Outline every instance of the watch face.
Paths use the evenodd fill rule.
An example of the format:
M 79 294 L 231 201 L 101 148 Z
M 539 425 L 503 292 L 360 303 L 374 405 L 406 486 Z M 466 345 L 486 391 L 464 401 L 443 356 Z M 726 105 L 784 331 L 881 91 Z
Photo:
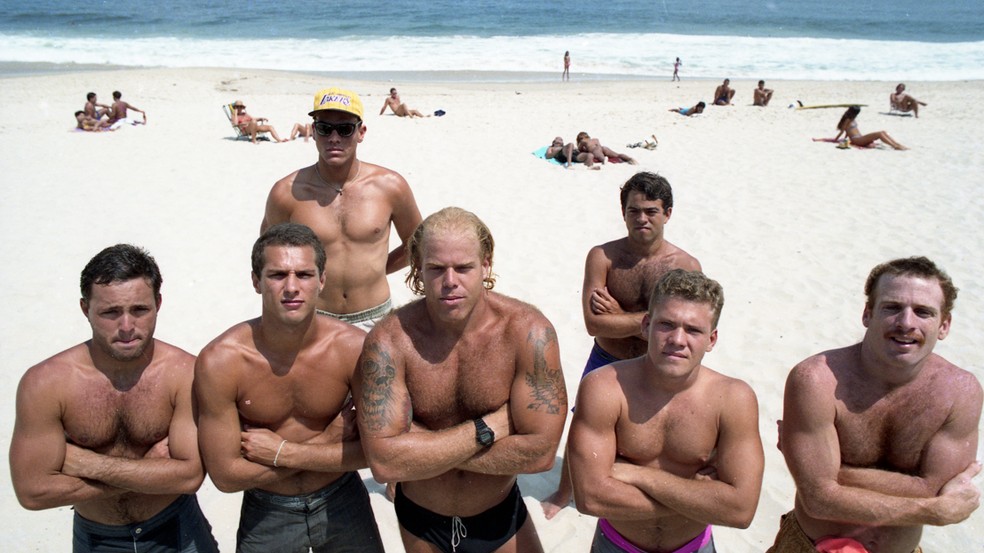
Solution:
M 480 443 L 484 446 L 491 446 L 494 442 L 494 438 L 493 434 L 491 430 L 486 428 L 479 432 L 479 439 Z

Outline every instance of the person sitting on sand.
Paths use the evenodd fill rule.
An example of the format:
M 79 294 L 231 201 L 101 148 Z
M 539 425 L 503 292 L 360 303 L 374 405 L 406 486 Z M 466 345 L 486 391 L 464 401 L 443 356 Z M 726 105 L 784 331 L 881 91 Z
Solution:
M 906 112 L 912 111 L 916 118 L 918 117 L 919 106 L 925 106 L 928 104 L 918 100 L 904 92 L 906 87 L 904 83 L 899 83 L 894 93 L 890 94 L 890 105 L 891 109 Z
M 857 127 L 856 118 L 860 112 L 860 106 L 851 106 L 845 112 L 837 126 L 839 131 L 833 140 L 837 141 L 845 133 L 851 144 L 862 147 L 870 146 L 875 140 L 880 140 L 886 144 L 897 150 L 907 150 L 908 148 L 895 141 L 884 130 L 862 135 Z
M 773 96 L 774 90 L 772 89 L 765 88 L 765 80 L 759 80 L 757 87 L 753 92 L 753 105 L 758 106 L 767 106 Z
M 734 96 L 736 91 L 730 87 L 730 79 L 724 79 L 723 83 L 716 88 L 714 95 L 714 105 L 731 105 Z
M 107 105 L 98 103 L 96 92 L 89 92 L 87 95 L 87 101 L 83 109 L 86 116 L 95 120 L 99 120 L 110 113 L 112 107 Z
M 678 108 L 669 109 L 670 112 L 675 112 L 688 117 L 692 115 L 703 113 L 706 104 L 702 100 L 695 105 L 689 108 L 682 107 Z
M 400 117 L 426 117 L 420 111 L 408 108 L 406 104 L 401 101 L 396 88 L 390 88 L 390 95 L 385 99 L 383 107 L 381 108 L 380 115 L 383 115 L 387 107 L 390 107 L 394 114 Z
M 577 136 L 576 140 L 578 152 L 590 153 L 594 161 L 604 164 L 610 158 L 615 158 L 633 165 L 638 163 L 628 155 L 616 152 L 605 146 L 601 145 L 599 139 L 591 138 L 586 132 L 582 131 Z
M 112 95 L 114 99 L 109 116 L 109 123 L 116 128 L 124 124 L 136 125 L 139 124 L 146 124 L 147 120 L 146 113 L 138 108 L 121 99 L 122 95 L 121 91 L 114 91 Z M 142 114 L 142 122 L 133 118 L 128 118 L 128 110 L 136 111 Z
M 288 140 L 292 141 L 296 139 L 298 135 L 303 136 L 304 142 L 308 142 L 310 137 L 312 136 L 312 123 L 295 123 L 291 131 L 290 136 Z
M 88 116 L 83 110 L 75 111 L 75 116 L 77 123 L 77 130 L 90 131 L 113 130 L 109 128 L 110 124 L 108 121 L 98 120 Z
M 276 142 L 284 142 L 285 140 L 281 139 L 272 125 L 262 123 L 269 120 L 266 118 L 252 118 L 245 110 L 246 107 L 241 100 L 236 100 L 233 104 L 234 112 L 232 116 L 232 121 L 233 125 L 239 128 L 245 135 L 249 135 L 251 142 L 257 143 L 257 135 L 261 132 L 269 132 Z
M 565 144 L 562 137 L 558 136 L 553 141 L 550 147 L 548 147 L 544 157 L 547 159 L 556 159 L 559 163 L 564 164 L 565 168 L 570 168 L 571 163 L 584 163 L 588 168 L 596 169 L 599 167 L 594 167 L 594 156 L 588 153 L 578 151 L 573 143 L 569 143 Z

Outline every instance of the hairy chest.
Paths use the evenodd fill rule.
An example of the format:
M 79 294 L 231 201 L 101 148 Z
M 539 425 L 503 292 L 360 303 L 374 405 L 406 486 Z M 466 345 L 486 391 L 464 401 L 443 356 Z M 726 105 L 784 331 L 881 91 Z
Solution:
M 949 416 L 950 408 L 945 399 L 937 396 L 903 393 L 882 398 L 872 403 L 861 400 L 849 400 L 838 405 L 835 424 L 838 434 L 842 463 L 859 467 L 874 467 L 912 473 L 919 468 L 923 450 L 932 437 L 941 429 Z
M 517 370 L 514 356 L 504 352 L 493 344 L 481 344 L 464 356 L 454 352 L 440 363 L 432 364 L 421 361 L 407 365 L 406 383 L 411 400 L 414 420 L 433 430 L 450 427 L 464 421 L 482 416 L 498 408 L 508 401 Z
M 126 391 L 115 390 L 111 385 L 81 387 L 72 391 L 67 400 L 63 420 L 66 436 L 70 442 L 93 451 L 109 454 L 130 454 L 141 455 L 154 444 L 167 437 L 174 411 L 171 394 L 166 391 L 162 382 L 140 383 Z
M 608 272 L 606 285 L 610 294 L 618 301 L 623 310 L 630 311 L 643 311 L 648 307 L 649 297 L 655 284 L 662 275 L 672 268 L 667 259 L 643 260 L 632 260 L 626 257 L 615 257 Z

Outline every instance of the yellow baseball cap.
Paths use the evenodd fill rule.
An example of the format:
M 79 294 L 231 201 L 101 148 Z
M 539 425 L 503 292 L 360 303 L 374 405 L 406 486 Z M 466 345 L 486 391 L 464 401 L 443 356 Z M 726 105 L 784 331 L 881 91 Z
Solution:
M 356 116 L 361 120 L 363 117 L 363 105 L 358 95 L 351 91 L 335 87 L 319 90 L 314 96 L 313 110 L 308 114 L 312 116 L 317 112 L 324 110 L 333 110 L 340 111 L 352 114 Z

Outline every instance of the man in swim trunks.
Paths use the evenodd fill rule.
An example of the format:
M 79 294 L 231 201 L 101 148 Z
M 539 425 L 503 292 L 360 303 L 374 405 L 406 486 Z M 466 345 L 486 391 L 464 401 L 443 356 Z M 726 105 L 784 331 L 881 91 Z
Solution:
M 772 89 L 765 88 L 765 84 L 764 80 L 760 80 L 757 85 L 757 87 L 753 92 L 753 105 L 763 107 L 768 105 L 775 91 Z
M 121 99 L 122 95 L 120 91 L 113 91 L 114 102 L 109 115 L 109 124 L 119 126 L 128 123 L 132 125 L 143 124 L 147 123 L 146 113 L 138 108 Z M 139 112 L 142 116 L 142 121 L 128 118 L 128 110 Z
M 903 112 L 907 112 L 912 111 L 916 118 L 918 118 L 919 108 L 928 104 L 918 100 L 905 92 L 906 87 L 904 83 L 899 83 L 894 93 L 890 94 L 890 108 L 896 110 Z
M 671 112 L 675 112 L 688 117 L 692 115 L 703 113 L 705 106 L 705 102 L 701 101 L 694 106 L 689 108 L 681 107 L 667 110 Z
M 731 105 L 734 96 L 736 91 L 730 87 L 730 79 L 724 79 L 723 83 L 716 88 L 714 95 L 714 105 Z
M 122 243 L 105 249 L 91 259 L 81 273 L 81 308 L 93 331 L 90 339 L 29 368 L 18 386 L 15 423 L 10 449 L 11 480 L 18 499 L 26 509 L 39 510 L 71 505 L 74 510 L 73 549 L 74 553 L 131 550 L 170 552 L 218 552 L 217 545 L 195 495 L 204 478 L 192 408 L 193 355 L 153 337 L 161 301 L 161 274 L 155 261 L 145 250 Z
M 672 187 L 664 177 L 648 172 L 640 172 L 629 179 L 620 190 L 621 208 L 628 236 L 592 248 L 587 255 L 582 293 L 582 311 L 588 333 L 596 339 L 581 378 L 593 370 L 615 361 L 641 356 L 647 349 L 646 334 L 641 327 L 649 302 L 649 293 L 662 275 L 674 268 L 698 271 L 702 268 L 697 259 L 665 239 L 664 228 L 672 215 L 673 203 Z M 570 502 L 572 492 L 569 473 L 565 468 L 561 473 L 558 489 L 541 503 L 548 520 Z
M 570 168 L 571 163 L 582 162 L 588 167 L 594 166 L 594 159 L 591 154 L 578 151 L 573 143 L 564 144 L 563 138 L 558 136 L 553 141 L 551 145 L 547 150 L 545 154 L 545 159 L 555 159 L 559 162 L 565 165 L 566 168 Z
M 493 292 L 493 240 L 489 229 L 472 213 L 450 206 L 426 218 L 409 240 L 410 272 L 407 281 L 413 291 L 425 297 L 395 310 L 367 335 L 353 392 L 363 447 L 376 479 L 399 482 L 394 503 L 406 551 L 440 551 L 450 553 L 539 552 L 543 550 L 516 483 L 516 474 L 542 472 L 551 469 L 567 415 L 567 399 L 556 334 L 550 322 L 533 306 Z
M 388 106 L 396 116 L 400 117 L 425 117 L 425 115 L 415 109 L 410 109 L 406 104 L 402 102 L 396 88 L 390 88 L 390 94 L 385 100 L 379 114 L 382 116 Z
M 383 552 L 383 548 L 365 486 L 355 471 L 367 465 L 355 430 L 349 397 L 350 385 L 365 335 L 364 331 L 329 317 L 316 316 L 315 305 L 320 288 L 325 284 L 325 252 L 317 236 L 307 226 L 285 222 L 267 229 L 255 243 L 252 252 L 252 279 L 255 290 L 262 296 L 262 316 L 233 326 L 205 347 L 199 356 L 195 376 L 195 393 L 199 408 L 200 448 L 210 476 L 217 488 L 228 493 L 244 491 L 236 552 L 305 551 L 338 551 Z
M 867 331 L 859 344 L 823 352 L 798 363 L 791 371 L 786 382 L 779 444 L 796 485 L 795 510 L 784 516 L 771 553 L 794 553 L 824 549 L 831 539 L 850 544 L 850 551 L 878 553 L 910 553 L 918 550 L 923 525 L 951 525 L 966 519 L 978 505 L 980 493 L 970 479 L 981 470 L 976 458 L 982 401 L 982 387 L 973 375 L 932 352 L 937 342 L 947 337 L 957 291 L 948 275 L 927 257 L 900 258 L 874 267 L 865 284 L 866 303 L 861 320 Z
M 318 313 L 338 318 L 366 329 L 391 310 L 390 291 L 386 276 L 407 266 L 404 243 L 421 219 L 412 191 L 404 178 L 394 171 L 357 159 L 357 148 L 366 135 L 362 102 L 354 92 L 331 87 L 315 94 L 312 116 L 319 159 L 314 165 L 300 169 L 277 181 L 268 195 L 261 232 L 275 224 L 290 221 L 309 226 L 321 240 L 330 260 L 325 269 L 326 282 L 318 299 Z M 389 240 L 391 224 L 401 237 L 401 244 L 389 252 Z
M 89 92 L 87 95 L 87 101 L 84 106 L 83 110 L 86 116 L 97 121 L 111 112 L 111 106 L 98 103 L 96 92 Z
M 568 438 L 568 456 L 578 511 L 600 518 L 591 550 L 596 553 L 641 552 L 714 553 L 710 524 L 747 529 L 754 516 L 760 494 L 765 458 L 758 430 L 758 407 L 754 392 L 745 382 L 724 375 L 700 364 L 705 353 L 712 350 L 718 338 L 717 323 L 725 300 L 721 286 L 700 272 L 675 269 L 663 275 L 653 289 L 648 311 L 640 325 L 649 342 L 644 355 L 611 364 L 587 375 L 580 384 L 577 403 Z

